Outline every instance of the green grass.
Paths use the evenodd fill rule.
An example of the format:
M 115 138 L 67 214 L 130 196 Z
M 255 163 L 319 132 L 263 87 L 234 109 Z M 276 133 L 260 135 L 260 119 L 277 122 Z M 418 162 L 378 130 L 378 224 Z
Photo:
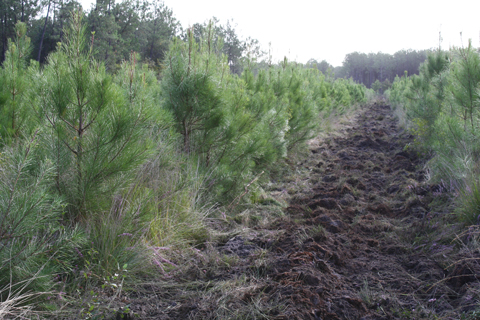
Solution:
M 458 200 L 459 206 L 457 210 L 457 215 L 460 221 L 464 222 L 467 225 L 476 225 L 480 224 L 480 190 L 478 182 L 473 182 L 471 186 L 466 185 L 464 189 L 460 192 L 460 196 Z

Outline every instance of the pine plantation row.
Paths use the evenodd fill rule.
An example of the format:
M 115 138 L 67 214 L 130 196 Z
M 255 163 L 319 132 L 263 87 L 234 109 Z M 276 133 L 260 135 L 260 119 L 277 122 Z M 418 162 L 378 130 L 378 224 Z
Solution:
M 11 314 L 27 312 L 15 306 L 24 305 L 52 311 L 68 300 L 98 286 L 116 286 L 173 265 L 154 254 L 157 247 L 193 245 L 204 242 L 209 236 L 204 220 L 215 215 L 234 216 L 236 203 L 256 200 L 242 195 L 245 186 L 254 181 L 264 181 L 290 156 L 305 147 L 305 142 L 318 131 L 320 117 L 366 101 L 366 88 L 349 80 L 333 78 L 288 61 L 262 68 L 252 59 L 247 62 L 240 76 L 232 72 L 227 58 L 222 52 L 222 39 L 215 38 L 212 24 L 208 25 L 203 37 L 197 39 L 190 30 L 186 39 L 173 39 L 164 58 L 161 73 L 140 62 L 139 54 L 132 52 L 128 61 L 123 61 L 115 73 L 106 70 L 106 66 L 93 57 L 96 33 L 87 34 L 81 11 L 75 11 L 63 33 L 63 40 L 41 66 L 34 60 L 28 61 L 31 48 L 25 24 L 20 22 L 15 26 L 15 38 L 9 41 L 0 77 L 0 132 L 1 136 L 0 173 L 0 280 L 2 300 Z
M 426 60 L 420 67 L 420 74 L 407 77 L 407 73 L 401 78 L 397 76 L 391 88 L 385 93 L 389 99 L 405 117 L 408 122 L 411 132 L 415 135 L 415 144 L 410 147 L 430 157 L 428 166 L 431 182 L 441 185 L 443 190 L 457 193 L 455 213 L 459 219 L 469 225 L 476 225 L 480 223 L 480 191 L 479 187 L 480 169 L 480 164 L 478 160 L 480 153 L 479 131 L 480 101 L 480 57 L 477 49 L 472 48 L 471 40 L 466 48 L 452 48 L 448 51 L 439 49 L 429 54 Z

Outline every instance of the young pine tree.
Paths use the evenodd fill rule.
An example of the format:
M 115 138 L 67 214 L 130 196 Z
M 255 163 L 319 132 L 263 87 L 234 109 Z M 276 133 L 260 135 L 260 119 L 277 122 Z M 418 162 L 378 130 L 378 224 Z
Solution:
M 245 181 L 258 174 L 286 153 L 286 143 L 284 137 L 287 127 L 287 98 L 283 96 L 285 89 L 277 78 L 277 72 L 265 72 L 256 79 L 251 72 L 243 80 L 231 74 L 226 58 L 222 53 L 221 45 L 215 45 L 213 27 L 211 23 L 204 34 L 204 38 L 196 40 L 192 31 L 189 31 L 187 42 L 174 41 L 165 60 L 165 68 L 162 84 L 163 105 L 173 116 L 175 129 L 180 135 L 184 152 L 196 158 L 203 170 L 208 172 L 210 189 L 215 189 L 215 193 L 223 197 L 237 188 L 245 185 Z
M 467 48 L 460 48 L 455 50 L 456 56 L 454 62 L 451 67 L 450 78 L 450 92 L 456 105 L 460 108 L 459 112 L 464 123 L 464 130 L 467 130 L 467 124 L 474 133 L 478 128 L 476 118 L 480 109 L 480 92 L 477 90 L 480 83 L 480 56 L 472 46 L 470 40 Z
M 60 222 L 64 204 L 59 196 L 51 193 L 51 188 L 55 172 L 52 162 L 48 159 L 38 160 L 38 153 L 41 149 L 38 139 L 38 133 L 27 139 L 18 139 L 16 143 L 11 146 L 5 146 L 0 155 L 0 287 L 0 297 L 4 302 L 13 297 L 15 292 L 33 291 L 33 295 L 51 290 L 54 284 L 52 275 L 67 271 L 71 268 L 73 248 L 82 244 L 83 239 L 77 230 L 66 231 Z
M 125 89 L 115 84 L 111 76 L 106 73 L 105 66 L 92 58 L 93 34 L 89 48 L 80 10 L 72 14 L 70 26 L 64 30 L 64 40 L 55 53 L 51 54 L 48 59 L 48 64 L 39 78 L 40 85 L 38 89 L 41 94 L 39 104 L 39 112 L 44 118 L 51 131 L 49 143 L 49 156 L 53 158 L 56 166 L 56 186 L 59 192 L 65 196 L 69 204 L 70 218 L 77 220 L 102 205 L 102 200 L 108 204 L 110 195 L 129 179 L 123 176 L 145 159 L 147 148 L 143 141 L 144 124 L 147 118 L 149 100 L 145 100 L 133 91 L 125 94 Z M 135 85 L 139 78 L 126 79 Z M 123 67 L 129 69 L 129 63 L 125 63 Z
M 183 136 L 183 148 L 186 153 L 200 154 L 208 167 L 212 150 L 222 137 L 221 130 L 226 114 L 225 106 L 222 102 L 222 90 L 225 86 L 229 70 L 223 56 L 213 50 L 213 27 L 210 23 L 205 39 L 197 44 L 190 29 L 188 36 L 188 42 L 183 42 L 178 39 L 174 39 L 165 61 L 166 68 L 162 82 L 162 90 L 164 94 L 164 107 L 172 113 L 177 131 Z
M 22 22 L 18 22 L 15 26 L 15 41 L 9 40 L 8 47 L 2 69 L 0 69 L 0 129 L 1 139 L 0 144 L 7 144 L 11 139 L 16 138 L 24 134 L 29 134 L 27 127 L 31 127 L 28 119 L 32 113 L 26 102 L 26 93 L 29 82 L 28 75 L 27 60 L 31 51 L 30 40 L 26 35 L 27 29 L 26 24 Z
M 293 149 L 299 145 L 312 138 L 314 133 L 314 129 L 318 126 L 319 112 L 319 104 L 317 101 L 318 96 L 315 94 L 316 85 L 320 83 L 317 70 L 309 69 L 304 69 L 294 64 L 290 63 L 283 72 L 287 85 L 287 95 L 289 103 L 288 112 L 289 117 L 288 122 L 289 129 L 286 135 L 289 150 Z

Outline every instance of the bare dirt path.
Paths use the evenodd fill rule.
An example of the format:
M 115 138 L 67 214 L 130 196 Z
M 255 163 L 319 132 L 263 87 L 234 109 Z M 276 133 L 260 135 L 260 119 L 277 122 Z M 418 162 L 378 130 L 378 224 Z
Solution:
M 289 223 L 276 226 L 288 230 L 270 249 L 276 260 L 271 271 L 269 285 L 263 290 L 287 307 L 274 319 L 424 319 L 455 315 L 452 319 L 459 318 L 459 312 L 468 310 L 468 303 L 462 295 L 472 283 L 478 288 L 478 265 L 460 266 L 453 270 L 447 270 L 449 250 L 454 246 L 433 244 L 431 250 L 421 250 L 424 245 L 412 244 L 416 233 L 421 234 L 423 229 L 432 228 L 428 223 L 431 214 L 429 210 L 432 190 L 438 195 L 447 190 L 438 187 L 422 184 L 425 178 L 420 159 L 415 152 L 405 151 L 405 147 L 414 138 L 399 128 L 388 105 L 376 104 L 364 109 L 357 117 L 353 127 L 346 128 L 342 137 L 328 139 L 312 149 L 312 155 L 304 164 L 311 172 L 309 179 L 311 190 L 293 197 L 287 210 L 292 219 Z
M 285 215 L 266 225 L 252 227 L 250 234 L 228 239 L 222 244 L 198 253 L 197 264 L 186 273 L 170 275 L 163 285 L 153 284 L 137 295 L 129 297 L 132 311 L 146 319 L 392 319 L 459 318 L 460 311 L 468 311 L 473 302 L 468 290 L 478 285 L 475 266 L 447 269 L 448 262 L 442 263 L 443 256 L 454 246 L 440 245 L 428 251 L 422 249 L 422 245 L 414 244 L 415 230 L 435 228 L 428 224 L 430 194 L 446 191 L 433 186 L 421 185 L 425 178 L 421 163 L 415 152 L 405 151 L 404 146 L 412 141 L 412 137 L 399 128 L 388 105 L 376 104 L 360 110 L 351 125 L 344 126 L 339 135 L 327 138 L 310 147 L 311 154 L 298 167 L 299 176 L 273 186 L 269 192 L 279 195 L 288 193 L 289 203 Z M 216 258 L 212 258 L 212 252 L 205 254 L 208 250 L 217 252 Z M 146 297 L 146 291 L 155 292 Z
M 289 230 L 271 250 L 278 254 L 277 264 L 272 275 L 271 293 L 280 296 L 279 300 L 289 307 L 277 319 L 367 319 L 394 318 L 409 314 L 427 294 L 427 290 L 432 283 L 446 277 L 443 268 L 425 255 L 413 254 L 410 249 L 399 237 L 408 222 L 408 218 L 422 220 L 428 209 L 426 204 L 410 196 L 412 187 L 422 182 L 424 173 L 418 170 L 419 160 L 414 152 L 405 152 L 404 148 L 411 138 L 408 134 L 399 129 L 388 106 L 375 105 L 366 109 L 358 115 L 354 126 L 347 129 L 343 137 L 332 139 L 312 150 L 312 155 L 307 162 L 312 172 L 309 178 L 313 189 L 307 196 L 301 196 L 292 201 L 286 211 L 293 217 L 298 217 L 301 223 L 288 225 Z M 297 234 L 305 226 L 322 226 L 307 233 L 308 237 L 299 243 Z

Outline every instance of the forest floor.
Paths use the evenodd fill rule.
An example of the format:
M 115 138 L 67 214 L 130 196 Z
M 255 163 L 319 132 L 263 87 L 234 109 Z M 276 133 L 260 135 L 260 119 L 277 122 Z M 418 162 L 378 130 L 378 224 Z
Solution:
M 124 304 L 129 306 L 129 313 L 143 319 L 479 319 L 480 269 L 479 231 L 476 227 L 465 228 L 457 223 L 451 209 L 456 190 L 445 184 L 430 184 L 423 168 L 425 161 L 406 146 L 413 143 L 413 137 L 399 125 L 389 106 L 378 102 L 359 109 L 352 115 L 335 124 L 330 134 L 310 141 L 308 155 L 291 165 L 290 174 L 265 187 L 264 197 L 256 205 L 245 209 L 237 220 L 243 227 L 232 231 L 216 220 L 210 221 L 219 233 L 211 243 L 188 254 L 165 250 L 164 263 L 179 266 L 165 271 L 161 280 L 144 283 L 134 290 L 121 293 Z

